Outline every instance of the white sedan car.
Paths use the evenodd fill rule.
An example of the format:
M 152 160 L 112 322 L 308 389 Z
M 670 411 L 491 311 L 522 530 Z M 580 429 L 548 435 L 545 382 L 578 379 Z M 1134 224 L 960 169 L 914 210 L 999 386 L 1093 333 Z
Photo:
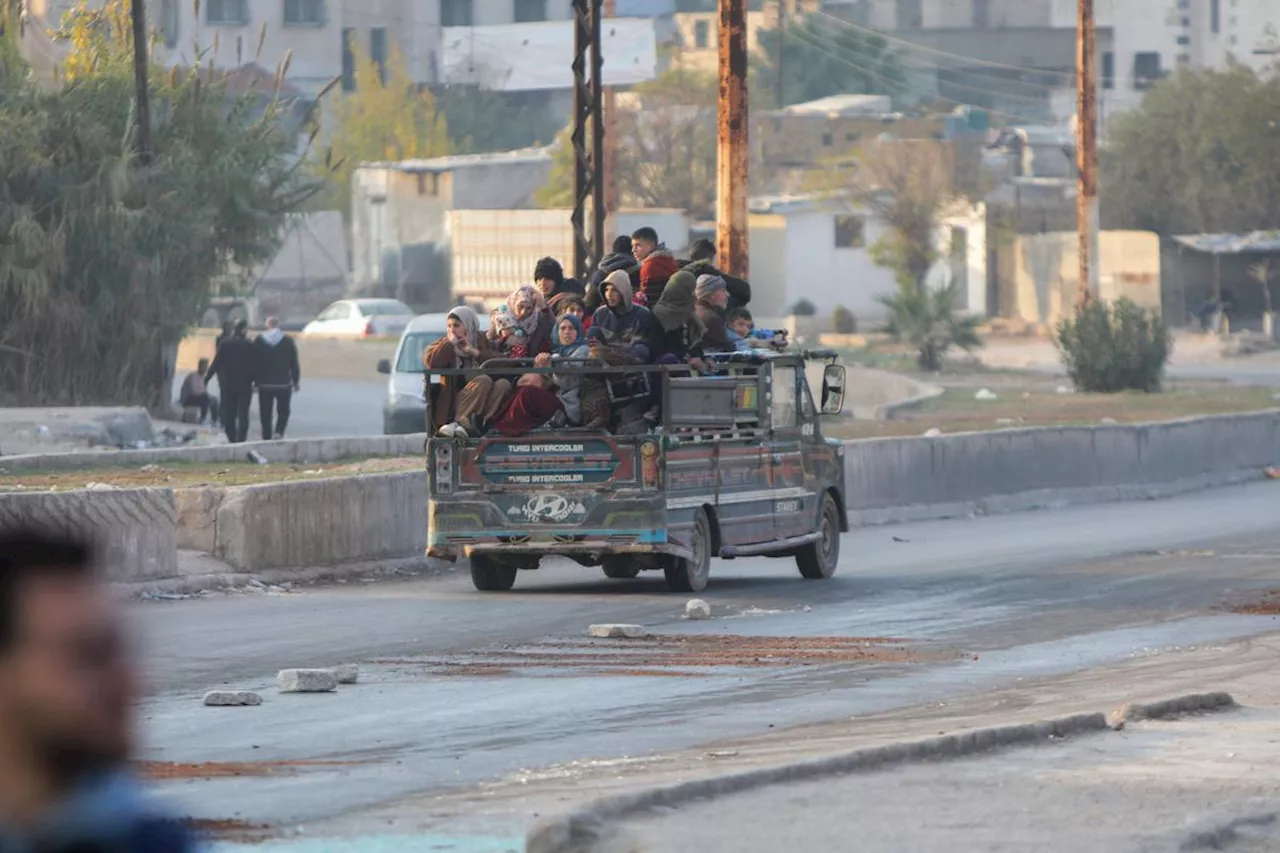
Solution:
M 305 326 L 300 335 L 306 337 L 357 338 L 391 336 L 399 336 L 414 316 L 413 309 L 398 300 L 375 298 L 358 298 L 335 302 L 322 311 L 316 319 Z

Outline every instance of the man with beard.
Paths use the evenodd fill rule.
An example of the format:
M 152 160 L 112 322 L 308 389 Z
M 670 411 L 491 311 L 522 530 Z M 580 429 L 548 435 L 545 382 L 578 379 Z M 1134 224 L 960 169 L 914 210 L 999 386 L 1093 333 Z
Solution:
M 585 296 L 585 308 L 587 317 L 591 317 L 604 303 L 602 288 L 605 278 L 612 273 L 619 270 L 626 272 L 630 279 L 633 293 L 640 289 L 640 262 L 634 257 L 631 237 L 622 234 L 614 240 L 611 252 L 603 258 L 589 278 Z
M 126 768 L 132 745 L 132 719 L 136 682 L 119 610 L 109 590 L 98 580 L 89 547 L 33 529 L 0 533 L 0 850 L 39 853 L 188 853 L 194 846 L 185 826 L 166 817 L 146 799 Z

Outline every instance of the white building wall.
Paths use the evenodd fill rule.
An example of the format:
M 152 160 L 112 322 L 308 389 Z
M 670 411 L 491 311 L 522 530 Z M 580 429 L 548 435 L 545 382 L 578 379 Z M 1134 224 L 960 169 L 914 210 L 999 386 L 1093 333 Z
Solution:
M 876 296 L 895 293 L 896 285 L 892 271 L 874 264 L 868 248 L 884 235 L 885 228 L 873 219 L 867 221 L 864 231 L 865 245 L 859 248 L 835 248 L 835 214 L 823 211 L 786 214 L 786 262 L 783 297 L 779 304 L 757 306 L 753 295 L 753 313 L 780 315 L 802 298 L 812 301 L 820 315 L 829 313 L 840 304 L 854 313 L 860 321 L 884 319 L 886 311 L 876 300 Z

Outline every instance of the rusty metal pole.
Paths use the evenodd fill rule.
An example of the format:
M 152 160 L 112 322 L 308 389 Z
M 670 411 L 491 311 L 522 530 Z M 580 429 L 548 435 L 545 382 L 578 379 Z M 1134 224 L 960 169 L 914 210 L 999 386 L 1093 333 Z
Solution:
M 604 139 L 603 181 L 604 191 L 604 211 L 606 217 L 618 209 L 619 192 L 616 179 L 617 140 L 616 135 L 616 95 L 614 87 L 605 87 L 603 101 Z M 616 13 L 616 0 L 603 0 L 603 14 L 606 21 L 612 18 Z M 605 246 L 600 246 L 599 250 L 604 250 Z
M 1077 59 L 1078 110 L 1077 115 L 1077 159 L 1078 181 L 1077 218 L 1079 241 L 1079 297 L 1081 306 L 1099 295 L 1099 212 L 1097 194 L 1097 155 L 1096 62 L 1094 12 L 1094 0 L 1078 0 Z
M 748 109 L 747 86 L 748 63 L 746 17 L 746 0 L 719 0 L 718 56 L 719 72 L 717 174 L 717 254 L 729 274 L 745 278 L 749 275 L 748 244 Z
M 603 59 L 600 46 L 601 0 L 573 0 L 575 43 L 573 65 L 573 125 L 571 145 L 574 158 L 572 226 L 574 234 L 574 252 L 573 265 L 575 277 L 583 278 L 602 255 L 600 251 L 603 240 L 604 221 L 603 185 L 602 180 L 604 128 L 601 113 Z M 586 212 L 589 203 L 592 208 L 592 221 L 589 231 L 586 222 Z M 591 67 L 591 77 L 587 75 L 588 60 Z M 590 144 L 587 139 L 588 129 L 591 134 Z
M 144 165 L 151 163 L 152 153 L 148 82 L 148 44 L 144 0 L 132 0 L 131 7 L 136 98 L 137 148 L 140 162 Z
M 602 0 L 592 0 L 591 17 L 591 77 L 590 86 L 592 143 L 590 161 L 592 173 L 592 221 L 590 258 L 586 269 L 593 269 L 605 255 L 605 221 L 607 214 L 606 185 L 606 118 L 603 107 Z M 583 270 L 581 277 L 585 277 L 587 270 Z

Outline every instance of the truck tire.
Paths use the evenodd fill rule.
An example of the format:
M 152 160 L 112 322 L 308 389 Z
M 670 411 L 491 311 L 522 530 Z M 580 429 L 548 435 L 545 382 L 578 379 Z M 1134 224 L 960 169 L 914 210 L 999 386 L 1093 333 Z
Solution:
M 518 569 L 513 566 L 501 565 L 489 557 L 482 555 L 473 555 L 470 560 L 470 568 L 473 585 L 477 590 L 487 592 L 508 591 L 513 587 Z
M 602 566 L 605 576 L 611 579 L 635 579 L 640 573 L 641 569 L 633 558 L 622 556 L 605 557 Z
M 712 541 L 710 523 L 704 511 L 699 509 L 695 518 L 692 546 L 693 555 L 691 560 L 675 559 L 664 571 L 669 588 L 674 592 L 699 592 L 706 588 L 709 579 Z
M 822 533 L 822 538 L 816 542 L 804 546 L 796 552 L 796 558 L 799 570 L 803 578 L 811 580 L 827 579 L 835 574 L 838 564 L 840 545 L 840 523 L 838 507 L 829 493 L 824 494 L 818 519 L 818 532 Z

